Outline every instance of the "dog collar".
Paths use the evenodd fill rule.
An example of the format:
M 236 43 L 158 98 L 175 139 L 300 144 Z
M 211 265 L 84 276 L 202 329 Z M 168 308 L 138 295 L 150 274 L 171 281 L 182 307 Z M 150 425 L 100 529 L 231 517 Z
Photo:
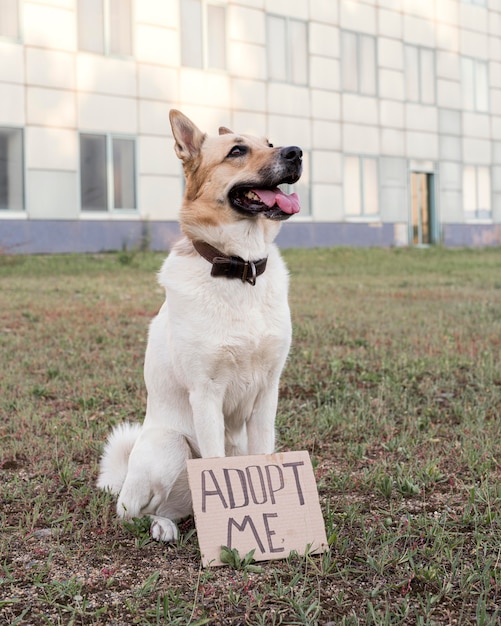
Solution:
M 267 258 L 262 259 L 255 261 L 246 261 L 240 257 L 236 256 L 229 256 L 224 254 L 206 242 L 200 241 L 192 241 L 193 245 L 196 251 L 212 265 L 211 275 L 215 277 L 222 276 L 230 279 L 237 278 L 254 286 L 256 282 L 256 278 L 266 270 Z

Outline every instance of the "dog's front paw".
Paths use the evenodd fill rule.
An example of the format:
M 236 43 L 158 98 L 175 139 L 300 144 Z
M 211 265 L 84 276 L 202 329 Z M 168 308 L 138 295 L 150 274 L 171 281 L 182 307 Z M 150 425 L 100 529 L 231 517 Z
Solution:
M 150 534 L 153 539 L 157 541 L 168 542 L 172 542 L 178 540 L 179 533 L 176 524 L 167 518 L 156 516 L 150 516 L 151 519 Z

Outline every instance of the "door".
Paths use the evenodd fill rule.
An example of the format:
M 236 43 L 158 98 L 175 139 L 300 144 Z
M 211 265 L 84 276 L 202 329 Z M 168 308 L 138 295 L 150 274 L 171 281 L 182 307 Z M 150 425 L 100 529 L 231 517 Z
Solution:
M 433 174 L 422 172 L 411 172 L 410 186 L 411 188 L 411 208 L 412 230 L 412 240 L 414 245 L 428 245 L 434 243 L 435 238 L 434 233 L 434 215 Z

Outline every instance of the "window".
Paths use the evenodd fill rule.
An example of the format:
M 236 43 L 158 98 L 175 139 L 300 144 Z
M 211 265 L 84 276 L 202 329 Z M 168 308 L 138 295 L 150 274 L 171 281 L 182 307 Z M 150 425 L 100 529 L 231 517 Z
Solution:
M 462 88 L 463 94 L 463 104 L 465 109 L 480 112 L 488 112 L 489 108 L 489 99 L 488 68 L 487 63 L 476 59 L 463 57 L 461 61 Z
M 471 4 L 479 6 L 486 6 L 486 0 L 462 0 L 464 3 Z
M 491 192 L 490 171 L 488 167 L 480 166 L 465 166 L 463 170 L 463 202 L 465 219 L 492 219 L 491 202 Z
M 13 39 L 18 39 L 19 35 L 19 11 L 18 0 L 0 0 L 0 37 L 7 37 Z
M 305 86 L 308 82 L 308 40 L 307 23 L 303 21 L 280 16 L 267 15 L 267 54 L 268 74 L 270 79 Z
M 226 66 L 226 10 L 224 6 L 202 0 L 181 0 L 181 61 L 183 66 L 225 70 Z
M 24 210 L 24 205 L 23 142 L 23 134 L 21 129 L 4 128 L 0 127 L 0 210 Z
M 85 211 L 106 211 L 112 209 L 136 209 L 136 188 L 135 139 L 95 134 L 81 134 L 80 140 L 81 209 Z
M 379 186 L 378 163 L 376 158 L 361 156 L 346 156 L 344 160 L 344 194 L 345 212 L 346 216 L 355 217 L 373 217 L 379 215 Z
M 435 104 L 435 55 L 433 50 L 406 45 L 405 48 L 405 66 L 406 96 L 409 101 L 425 104 Z
M 79 49 L 91 52 L 121 56 L 132 56 L 132 11 L 131 0 L 78 0 L 78 33 Z
M 342 32 L 341 44 L 342 48 L 341 54 L 342 62 L 342 79 L 343 89 L 346 91 L 359 93 L 363 95 L 376 95 L 377 91 L 376 68 L 376 45 L 375 40 L 372 36 L 347 32 Z

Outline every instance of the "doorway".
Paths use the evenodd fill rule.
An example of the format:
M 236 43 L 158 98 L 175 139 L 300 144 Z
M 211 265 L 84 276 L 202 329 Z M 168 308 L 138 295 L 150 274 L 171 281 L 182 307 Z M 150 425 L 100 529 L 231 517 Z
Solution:
M 432 173 L 411 171 L 410 176 L 412 241 L 414 245 L 429 245 L 435 243 L 434 188 L 434 176 Z

